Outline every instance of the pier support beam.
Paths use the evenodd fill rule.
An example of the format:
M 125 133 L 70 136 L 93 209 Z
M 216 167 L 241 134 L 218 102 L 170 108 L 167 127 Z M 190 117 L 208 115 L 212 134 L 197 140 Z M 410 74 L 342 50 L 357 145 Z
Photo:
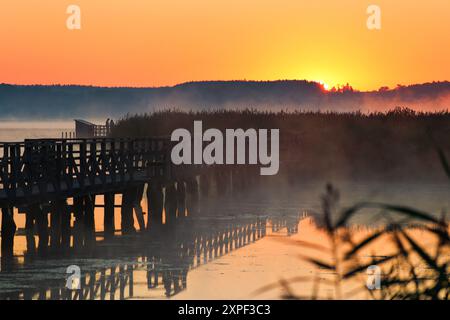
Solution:
M 79 248 L 83 247 L 84 241 L 84 201 L 83 197 L 74 197 L 73 200 L 73 210 L 75 219 L 74 224 L 74 248 L 80 249 Z
M 195 216 L 198 214 L 199 206 L 199 188 L 196 177 L 195 177 L 188 179 L 186 183 L 186 188 L 187 196 L 186 203 L 188 214 L 188 215 Z
M 115 198 L 115 194 L 114 192 L 111 192 L 104 194 L 104 227 L 105 237 L 108 238 L 112 237 L 114 234 L 115 229 L 114 212 Z
M 177 210 L 177 192 L 174 181 L 171 181 L 166 184 L 165 195 L 165 202 L 164 200 L 165 206 L 164 205 L 165 210 L 165 224 L 171 224 L 175 222 Z
M 71 213 L 66 200 L 61 200 L 59 204 L 60 208 L 61 220 L 61 248 L 65 250 L 69 249 L 70 247 L 71 229 L 70 221 L 71 223 Z
M 28 254 L 32 254 L 35 253 L 36 248 L 36 244 L 34 234 L 34 228 L 35 218 L 33 206 L 29 206 L 26 211 L 25 216 L 26 214 L 25 229 L 26 233 L 27 251 Z
M 13 257 L 14 237 L 17 228 L 13 217 L 13 207 L 5 207 L 1 209 L 2 213 L 1 237 L 1 252 L 2 258 L 9 258 Z
M 185 217 L 186 205 L 186 189 L 184 181 L 180 180 L 177 183 L 177 204 L 178 214 L 178 218 L 182 218 L 181 219 Z
M 51 206 L 50 219 L 50 247 L 53 249 L 57 249 L 60 247 L 61 241 L 61 206 L 60 201 L 54 201 Z
M 135 232 L 134 224 L 133 211 L 133 203 L 135 198 L 136 192 L 135 188 L 129 188 L 124 191 L 122 195 L 121 214 L 121 226 L 122 234 L 129 234 Z
M 153 227 L 157 228 L 162 225 L 162 217 L 164 205 L 164 195 L 161 183 L 157 181 L 153 181 L 148 184 L 147 193 L 148 214 L 147 225 L 147 230 Z
M 48 247 L 49 238 L 48 229 L 48 213 L 42 209 L 41 205 L 38 205 L 34 207 L 34 216 L 36 221 L 38 232 L 39 239 L 38 242 L 38 251 L 41 253 L 45 253 Z
M 142 209 L 141 203 L 143 196 L 144 189 L 145 185 L 144 184 L 137 186 L 135 189 L 133 202 L 133 206 L 135 213 L 136 218 L 138 222 L 140 231 L 144 231 L 145 229 L 144 213 Z
M 94 216 L 95 204 L 96 195 L 89 195 L 84 197 L 84 212 L 85 210 L 84 219 L 84 227 L 85 245 L 92 245 L 95 241 L 95 220 Z

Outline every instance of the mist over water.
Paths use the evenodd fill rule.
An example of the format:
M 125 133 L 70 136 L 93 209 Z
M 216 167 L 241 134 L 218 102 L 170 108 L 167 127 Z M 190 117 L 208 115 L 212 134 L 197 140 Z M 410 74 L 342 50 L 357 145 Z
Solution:
M 25 139 L 56 138 L 60 138 L 62 133 L 63 132 L 74 131 L 74 126 L 73 121 L 28 121 L 0 120 L 0 142 L 15 142 L 22 141 Z
M 383 112 L 399 106 L 406 107 L 419 111 L 436 111 L 448 109 L 450 100 L 450 82 L 445 81 L 412 85 L 374 91 L 358 91 L 350 87 L 349 91 L 327 91 L 319 83 L 302 80 L 279 80 L 277 81 L 208 81 L 184 83 L 171 87 L 135 88 L 114 88 L 75 86 L 20 86 L 0 85 L 1 114 L 0 119 L 18 120 L 87 118 L 91 119 L 121 118 L 127 113 L 134 114 L 148 113 L 161 110 L 174 109 L 186 111 L 208 111 L 220 109 L 237 110 L 254 109 L 262 111 L 272 111 L 285 110 L 294 111 L 305 110 L 309 111 L 364 112 Z

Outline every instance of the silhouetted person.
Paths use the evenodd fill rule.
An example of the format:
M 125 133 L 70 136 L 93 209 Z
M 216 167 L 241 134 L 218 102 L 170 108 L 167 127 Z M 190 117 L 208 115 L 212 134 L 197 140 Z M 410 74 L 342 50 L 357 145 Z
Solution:
M 109 130 L 108 134 L 110 134 L 112 131 L 115 125 L 114 121 L 111 119 L 109 125 Z
M 106 134 L 108 135 L 110 132 L 110 121 L 109 117 L 106 121 Z

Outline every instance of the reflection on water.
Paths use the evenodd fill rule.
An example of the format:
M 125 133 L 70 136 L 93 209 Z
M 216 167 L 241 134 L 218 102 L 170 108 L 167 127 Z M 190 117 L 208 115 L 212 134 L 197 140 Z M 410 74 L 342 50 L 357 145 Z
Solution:
M 0 278 L 0 299 L 124 299 L 140 297 L 149 298 L 173 297 L 187 287 L 187 276 L 189 271 L 257 241 L 269 233 L 276 232 L 285 227 L 289 234 L 297 232 L 298 216 L 271 217 L 248 216 L 238 217 L 229 217 L 215 217 L 187 218 L 179 220 L 173 225 L 164 225 L 159 229 L 154 229 L 149 233 L 117 237 L 111 240 L 103 240 L 98 242 L 94 249 L 70 255 L 70 259 L 64 256 L 57 258 L 50 257 L 42 258 L 26 255 L 17 261 L 15 265 L 3 266 Z M 79 266 L 81 272 L 81 290 L 71 290 L 66 287 L 67 269 L 71 265 Z M 137 287 L 140 296 L 134 296 Z M 146 290 L 141 290 L 145 286 Z

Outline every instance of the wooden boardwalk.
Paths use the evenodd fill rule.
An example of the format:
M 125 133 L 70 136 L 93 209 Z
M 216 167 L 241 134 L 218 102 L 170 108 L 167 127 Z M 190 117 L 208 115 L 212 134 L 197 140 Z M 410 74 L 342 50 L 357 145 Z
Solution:
M 70 247 L 72 235 L 74 246 L 85 246 L 95 242 L 95 230 L 94 211 L 97 206 L 96 195 L 104 196 L 104 237 L 113 236 L 116 229 L 114 223 L 115 195 L 121 195 L 121 224 L 120 229 L 124 235 L 135 231 L 133 210 L 135 211 L 141 231 L 151 224 L 156 225 L 162 224 L 162 215 L 165 208 L 167 222 L 178 215 L 184 215 L 187 208 L 186 193 L 191 192 L 189 204 L 194 213 L 198 200 L 198 186 L 193 168 L 173 167 L 170 160 L 170 140 L 166 138 L 128 139 L 100 139 L 50 139 L 28 140 L 16 143 L 0 143 L 0 206 L 2 213 L 1 240 L 1 254 L 3 259 L 13 255 L 14 236 L 17 229 L 14 219 L 14 212 L 24 213 L 26 217 L 25 231 L 29 240 L 30 251 L 34 249 L 34 233 L 39 235 L 38 251 L 46 251 L 48 247 L 57 249 Z M 140 204 L 143 197 L 144 189 L 149 200 L 147 226 L 144 220 L 144 212 Z
M 92 139 L 32 139 L 14 143 L 0 143 L 0 207 L 2 216 L 1 223 L 1 253 L 2 261 L 13 257 L 14 243 L 17 227 L 15 220 L 17 213 L 25 215 L 25 232 L 28 253 L 65 252 L 70 248 L 88 248 L 94 245 L 99 232 L 106 238 L 112 238 L 119 229 L 122 235 L 133 234 L 136 230 L 135 219 L 141 231 L 166 224 L 170 224 L 187 213 L 192 216 L 199 214 L 201 206 L 205 208 L 212 199 L 215 206 L 217 198 L 224 196 L 240 198 L 245 197 L 246 191 L 252 189 L 251 184 L 258 185 L 258 168 L 234 166 L 173 165 L 170 159 L 172 144 L 169 138 L 126 139 L 96 138 Z M 94 210 L 99 207 L 103 209 L 103 230 L 96 230 Z M 115 226 L 115 210 L 120 206 L 120 226 Z M 147 207 L 142 209 L 141 202 L 145 195 Z M 103 198 L 103 202 L 97 203 L 99 198 Z
M 155 178 L 167 179 L 170 174 L 169 139 L 104 139 L 59 139 L 27 140 L 17 143 L 0 143 L 0 206 L 14 206 L 58 198 L 78 196 L 95 193 L 102 193 L 135 183 L 145 182 Z

